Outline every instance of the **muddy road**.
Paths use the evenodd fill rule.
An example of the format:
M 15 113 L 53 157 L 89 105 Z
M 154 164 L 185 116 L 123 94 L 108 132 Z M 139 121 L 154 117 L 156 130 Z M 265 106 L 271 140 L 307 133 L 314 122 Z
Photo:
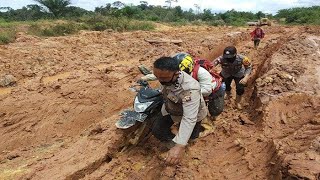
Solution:
M 254 50 L 249 36 L 250 28 L 185 27 L 175 28 L 159 25 L 158 30 L 151 32 L 140 31 L 123 33 L 113 32 L 82 32 L 73 36 L 42 39 L 20 33 L 15 43 L 0 47 L 0 86 L 6 74 L 15 77 L 4 87 L 0 87 L 0 179 L 180 179 L 320 179 L 320 27 L 265 27 L 266 36 L 258 50 Z M 189 145 L 185 156 L 180 166 L 165 166 L 161 158 L 164 148 L 153 136 L 145 143 L 126 153 L 118 153 L 123 134 L 114 125 L 120 112 L 124 109 L 130 107 L 135 94 L 128 89 L 140 75 L 137 66 L 143 64 L 150 66 L 155 59 L 164 55 L 170 55 L 180 51 L 192 50 L 197 55 L 211 59 L 221 54 L 224 47 L 231 44 L 236 45 L 239 53 L 246 55 L 253 60 L 254 69 L 246 89 L 243 111 L 236 109 L 234 103 L 235 93 L 230 99 L 226 99 L 225 111 L 216 119 L 214 131 Z M 184 41 L 181 43 L 151 43 L 144 41 L 151 38 L 161 38 Z

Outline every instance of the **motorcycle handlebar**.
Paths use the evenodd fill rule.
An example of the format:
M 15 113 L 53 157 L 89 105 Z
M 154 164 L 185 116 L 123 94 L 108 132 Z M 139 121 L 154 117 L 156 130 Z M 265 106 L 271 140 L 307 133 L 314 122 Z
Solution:
M 135 82 L 137 83 L 135 84 L 130 86 L 129 88 L 130 90 L 135 92 L 140 91 L 135 87 L 139 86 L 142 87 L 140 86 L 144 87 L 148 87 L 149 85 L 149 83 L 147 81 L 139 80 Z
M 142 80 L 138 80 L 137 83 L 141 86 L 146 87 L 150 84 L 146 81 Z

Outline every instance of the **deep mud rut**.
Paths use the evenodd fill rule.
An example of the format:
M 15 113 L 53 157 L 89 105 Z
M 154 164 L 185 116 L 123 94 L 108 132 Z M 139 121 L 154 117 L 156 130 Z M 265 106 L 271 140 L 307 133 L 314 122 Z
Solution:
M 166 28 L 153 32 L 132 32 L 128 33 L 106 32 L 82 32 L 75 36 L 44 39 L 23 35 L 19 36 L 16 43 L 0 47 L 0 75 L 9 74 L 14 75 L 18 80 L 16 86 L 0 89 L 0 134 L 1 138 L 0 155 L 0 179 L 179 179 L 320 179 L 320 173 L 320 41 L 319 27 L 265 27 L 267 36 L 258 50 L 254 50 L 248 34 L 251 29 L 239 28 Z M 134 94 L 127 89 L 139 75 L 137 64 L 151 65 L 154 59 L 163 55 L 170 55 L 179 51 L 193 50 L 196 54 L 211 59 L 221 54 L 223 48 L 231 43 L 238 47 L 238 51 L 252 59 L 254 68 L 246 90 L 243 110 L 236 110 L 234 103 L 234 96 L 226 100 L 225 110 L 215 121 L 215 131 L 207 136 L 199 139 L 188 146 L 185 157 L 179 166 L 166 166 L 161 159 L 164 147 L 152 136 L 147 142 L 125 153 L 118 153 L 123 134 L 113 126 L 120 111 L 131 106 Z M 183 44 L 151 44 L 144 41 L 145 38 L 183 39 Z

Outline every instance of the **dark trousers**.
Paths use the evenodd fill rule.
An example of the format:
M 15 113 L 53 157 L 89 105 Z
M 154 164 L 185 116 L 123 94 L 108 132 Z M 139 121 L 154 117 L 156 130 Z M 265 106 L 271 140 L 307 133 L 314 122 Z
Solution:
M 254 39 L 254 47 L 257 48 L 258 47 L 260 43 L 260 39 Z
M 168 115 L 158 119 L 154 122 L 154 125 L 152 129 L 152 133 L 155 137 L 161 141 L 171 141 L 175 136 L 171 131 L 171 127 L 174 123 L 170 115 Z M 194 139 L 199 137 L 199 134 L 201 130 L 201 122 L 197 122 L 195 126 L 191 135 L 190 139 Z
M 240 78 L 238 77 L 231 76 L 227 78 L 224 78 L 222 75 L 223 79 L 223 83 L 224 81 L 226 85 L 226 91 L 231 91 L 231 86 L 232 80 L 234 80 L 236 85 L 236 94 L 239 95 L 243 95 L 244 93 L 244 85 L 239 83 L 240 81 L 243 77 Z
M 220 115 L 223 111 L 224 107 L 224 101 L 225 89 L 224 84 L 222 84 L 219 90 L 214 93 L 213 93 L 209 96 L 208 109 L 211 116 L 216 116 Z

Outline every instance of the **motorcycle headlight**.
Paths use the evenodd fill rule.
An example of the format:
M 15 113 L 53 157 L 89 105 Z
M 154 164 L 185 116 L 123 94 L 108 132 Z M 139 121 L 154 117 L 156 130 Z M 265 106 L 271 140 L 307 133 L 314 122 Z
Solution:
M 153 102 L 154 101 L 149 102 L 145 102 L 143 103 L 139 102 L 138 98 L 136 96 L 134 103 L 134 110 L 137 112 L 141 112 L 139 113 L 145 112 L 145 111 Z

